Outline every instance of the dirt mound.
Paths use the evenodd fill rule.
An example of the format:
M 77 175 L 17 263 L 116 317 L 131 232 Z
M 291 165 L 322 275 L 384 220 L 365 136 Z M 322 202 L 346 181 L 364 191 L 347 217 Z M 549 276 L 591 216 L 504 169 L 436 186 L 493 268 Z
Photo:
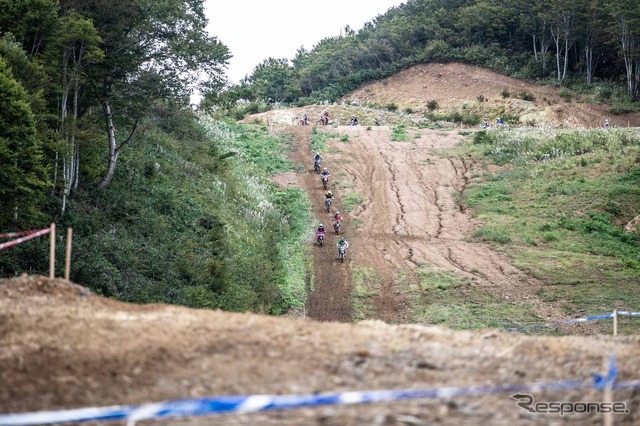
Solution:
M 325 323 L 159 305 L 140 306 L 103 299 L 76 285 L 40 277 L 22 277 L 0 281 L 0 413 L 134 403 L 227 394 L 279 394 L 336 391 L 530 383 L 568 379 L 589 379 L 592 372 L 602 372 L 602 357 L 615 352 L 621 381 L 635 377 L 640 368 L 640 338 L 530 337 L 498 331 L 456 332 L 441 328 L 414 326 L 394 326 L 375 321 L 356 324 Z M 366 405 L 312 408 L 216 418 L 216 424 L 366 425 L 433 424 L 528 424 L 533 420 L 545 423 L 558 417 L 531 414 L 517 407 L 509 395 L 499 394 L 475 397 L 431 399 Z M 575 391 L 535 392 L 537 401 L 601 400 L 602 395 L 589 388 Z M 615 400 L 626 402 L 633 414 L 618 417 L 619 424 L 638 424 L 640 398 L 627 391 L 616 391 Z M 564 416 L 562 424 L 601 424 L 598 415 Z M 204 418 L 140 424 L 210 424 L 214 420 Z
M 315 123 L 324 108 L 329 108 L 332 114 L 332 124 L 345 124 L 353 113 L 358 116 L 362 125 L 373 125 L 376 117 L 382 125 L 392 125 L 408 121 L 419 122 L 426 113 L 444 114 L 454 112 L 487 118 L 493 125 L 498 117 L 517 117 L 520 125 L 569 128 L 593 128 L 602 126 L 606 117 L 614 127 L 640 127 L 640 113 L 613 115 L 608 112 L 608 105 L 591 102 L 588 96 L 555 86 L 539 85 L 505 76 L 483 68 L 459 63 L 436 64 L 430 63 L 412 66 L 385 79 L 367 83 L 360 88 L 343 97 L 338 104 L 329 106 L 312 105 L 296 108 L 274 110 L 248 117 L 245 121 L 261 121 L 273 125 L 280 124 L 295 125 L 303 113 L 307 113 L 311 124 Z M 434 100 L 437 104 L 436 110 L 431 110 L 428 104 Z M 388 111 L 391 105 L 395 105 L 395 111 Z
M 475 113 L 495 122 L 495 118 L 505 114 L 520 117 L 520 123 L 554 127 L 577 128 L 601 127 L 605 118 L 609 118 L 613 125 L 619 127 L 640 126 L 640 118 L 638 114 L 629 114 L 614 116 L 607 112 L 607 105 L 591 103 L 586 96 L 551 86 L 543 86 L 512 78 L 478 67 L 457 63 L 438 64 L 431 63 L 416 65 L 401 71 L 383 80 L 369 83 L 346 96 L 343 101 L 349 104 L 368 106 L 377 105 L 384 107 L 393 103 L 401 110 L 409 109 L 423 113 L 429 110 L 427 103 L 436 100 L 438 107 L 435 111 L 455 111 Z

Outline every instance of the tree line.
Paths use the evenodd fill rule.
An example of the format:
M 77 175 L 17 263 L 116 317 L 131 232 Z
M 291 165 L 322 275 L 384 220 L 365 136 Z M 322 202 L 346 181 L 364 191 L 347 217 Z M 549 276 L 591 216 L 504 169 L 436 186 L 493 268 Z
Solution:
M 365 82 L 386 77 L 416 63 L 459 61 L 489 68 L 498 72 L 520 78 L 535 79 L 564 84 L 575 82 L 592 85 L 597 81 L 609 81 L 626 87 L 625 101 L 637 101 L 640 92 L 640 2 L 633 0 L 543 0 L 534 2 L 522 0 L 409 0 L 366 23 L 362 29 L 355 31 L 347 27 L 342 35 L 323 39 L 309 51 L 302 46 L 292 59 L 268 58 L 256 66 L 251 74 L 221 97 L 230 106 L 240 99 L 273 103 L 334 101 Z
M 204 308 L 280 313 L 305 301 L 305 258 L 301 240 L 307 224 L 307 208 L 302 191 L 282 190 L 268 180 L 267 175 L 291 168 L 281 151 L 283 143 L 260 129 L 247 128 L 220 120 L 211 122 L 193 111 L 189 98 L 194 89 L 206 94 L 221 91 L 226 85 L 225 67 L 231 55 L 227 47 L 205 30 L 204 0 L 0 0 L 0 231 L 5 232 L 44 228 L 54 220 L 60 228 L 74 228 L 71 279 L 105 296 L 135 303 L 164 302 Z M 46 272 L 47 241 L 39 239 L 0 252 L 0 277 Z
M 203 0 L 170 0 L 158 2 L 151 0 L 0 0 L 0 125 L 0 171 L 2 179 L 0 213 L 0 226 L 22 227 L 48 216 L 64 216 L 70 198 L 82 182 L 103 189 L 109 186 L 121 153 L 140 131 L 150 127 L 158 115 L 188 107 L 190 92 L 196 88 L 205 92 L 219 90 L 225 83 L 224 68 L 230 56 L 228 48 L 205 31 L 207 20 L 204 14 Z

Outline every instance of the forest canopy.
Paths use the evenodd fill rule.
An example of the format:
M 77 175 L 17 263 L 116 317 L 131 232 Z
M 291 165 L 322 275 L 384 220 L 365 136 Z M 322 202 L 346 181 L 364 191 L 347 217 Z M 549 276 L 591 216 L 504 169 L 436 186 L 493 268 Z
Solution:
M 640 88 L 640 2 L 633 0 L 543 0 L 534 2 L 521 0 L 409 0 L 370 21 L 357 31 L 346 28 L 343 36 L 325 38 L 310 50 L 300 49 L 292 60 L 269 58 L 257 66 L 249 77 L 228 92 L 227 97 L 269 103 L 295 101 L 334 101 L 365 82 L 386 77 L 406 67 L 423 62 L 441 62 L 458 61 L 480 66 L 514 77 L 566 84 L 581 82 L 587 85 L 604 80 L 625 86 L 627 101 L 637 101 Z

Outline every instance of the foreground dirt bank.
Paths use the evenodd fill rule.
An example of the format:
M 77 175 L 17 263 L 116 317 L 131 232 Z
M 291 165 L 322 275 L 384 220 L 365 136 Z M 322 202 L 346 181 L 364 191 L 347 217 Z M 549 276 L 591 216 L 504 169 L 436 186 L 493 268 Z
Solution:
M 100 297 L 83 288 L 60 280 L 25 276 L 0 281 L 0 413 L 134 403 L 214 395 L 267 393 L 274 394 L 505 384 L 590 378 L 592 373 L 602 371 L 603 357 L 615 352 L 621 380 L 636 379 L 640 368 L 640 337 L 532 337 L 497 331 L 455 332 L 442 328 L 388 325 L 377 321 L 353 325 L 188 309 L 174 306 L 124 304 Z M 377 424 L 548 424 L 555 421 L 565 424 L 602 424 L 601 417 L 584 415 L 564 416 L 531 414 L 516 406 L 508 394 L 475 397 L 396 402 L 382 404 L 311 408 L 261 414 L 216 417 L 216 424 L 368 425 Z M 603 395 L 587 390 L 535 393 L 536 401 L 598 401 Z M 613 398 L 626 403 L 632 414 L 616 417 L 617 424 L 638 424 L 640 397 L 628 391 L 618 391 Z M 181 421 L 147 422 L 142 424 L 212 424 L 211 417 Z

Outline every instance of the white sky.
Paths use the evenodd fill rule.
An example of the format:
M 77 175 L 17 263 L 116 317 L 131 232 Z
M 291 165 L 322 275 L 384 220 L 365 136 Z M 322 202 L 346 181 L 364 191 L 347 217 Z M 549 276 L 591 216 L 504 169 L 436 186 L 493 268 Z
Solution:
M 364 24 L 377 16 L 385 13 L 389 8 L 402 4 L 406 0 L 327 0 L 315 1 L 271 0 L 206 0 L 205 4 L 207 17 L 209 21 L 208 32 L 228 47 L 233 57 L 230 61 L 227 76 L 232 83 L 238 83 L 241 78 L 251 74 L 255 67 L 269 57 L 293 59 L 299 46 L 310 50 L 321 40 L 327 37 L 339 36 L 342 29 L 348 25 L 355 31 L 361 29 Z

